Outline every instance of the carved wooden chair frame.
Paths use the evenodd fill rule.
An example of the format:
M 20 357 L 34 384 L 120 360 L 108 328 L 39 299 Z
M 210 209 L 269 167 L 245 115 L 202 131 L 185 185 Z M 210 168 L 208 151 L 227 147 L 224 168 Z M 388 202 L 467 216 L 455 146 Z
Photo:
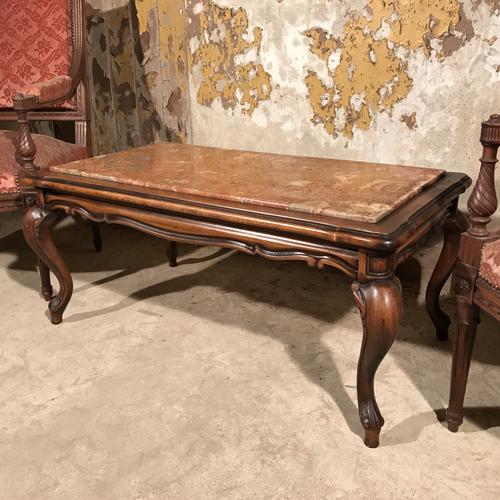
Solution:
M 483 248 L 486 244 L 499 240 L 500 234 L 492 234 L 488 225 L 498 206 L 495 184 L 495 170 L 500 142 L 500 115 L 492 115 L 488 121 L 482 122 L 481 141 L 483 148 L 483 154 L 481 160 L 481 167 L 477 181 L 468 201 L 468 208 L 470 219 L 470 228 L 460 237 L 459 254 L 452 281 L 452 291 L 457 299 L 456 329 L 454 342 L 449 407 L 447 413 L 448 429 L 453 432 L 457 431 L 463 420 L 463 405 L 472 352 L 481 309 L 488 312 L 500 322 L 500 291 L 481 277 L 479 272 Z
M 19 130 L 19 140 L 16 154 L 19 165 L 17 180 L 19 188 L 23 170 L 31 170 L 36 169 L 36 148 L 31 135 L 30 120 L 49 121 L 75 121 L 75 144 L 85 146 L 89 155 L 91 155 L 91 143 L 89 131 L 89 105 L 86 84 L 86 31 L 85 0 L 68 0 L 71 11 L 71 28 L 73 52 L 69 76 L 72 80 L 71 88 L 66 94 L 55 100 L 40 102 L 38 98 L 30 95 L 17 94 L 13 100 L 13 110 L 0 110 L 0 121 L 9 122 L 17 121 Z M 14 210 L 22 205 L 22 200 L 19 193 L 0 194 L 0 212 Z M 73 98 L 75 99 L 76 109 L 71 110 L 53 109 L 52 107 Z

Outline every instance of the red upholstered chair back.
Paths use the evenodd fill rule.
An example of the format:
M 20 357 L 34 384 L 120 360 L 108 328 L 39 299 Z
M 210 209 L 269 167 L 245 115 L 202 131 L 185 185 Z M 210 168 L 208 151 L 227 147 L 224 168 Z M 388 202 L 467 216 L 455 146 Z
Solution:
M 1 0 L 0 5 L 0 109 L 12 108 L 12 99 L 18 90 L 26 85 L 64 75 L 69 77 L 72 57 L 71 2 L 67 0 Z M 58 106 L 60 108 L 75 109 L 75 102 L 71 101 Z
M 68 143 L 69 148 L 64 148 L 65 154 L 78 154 L 78 158 L 90 155 L 91 150 L 85 64 L 86 58 L 85 0 L 0 0 L 0 208 L 0 212 L 18 207 L 22 202 L 19 186 L 19 169 L 38 165 L 42 166 L 59 162 L 73 161 L 66 155 L 62 155 L 59 141 L 57 147 L 47 138 L 31 134 L 29 121 L 62 121 L 74 124 L 74 145 Z M 17 122 L 18 132 L 14 133 L 4 130 L 3 122 Z M 65 126 L 68 139 L 73 142 L 71 131 Z M 12 99 L 17 95 L 15 107 Z M 62 104 L 62 99 L 70 98 Z

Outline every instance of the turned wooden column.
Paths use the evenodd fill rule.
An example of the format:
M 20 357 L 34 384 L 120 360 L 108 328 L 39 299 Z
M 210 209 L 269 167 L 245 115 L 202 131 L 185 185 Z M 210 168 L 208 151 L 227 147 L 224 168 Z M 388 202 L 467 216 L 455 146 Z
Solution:
M 498 206 L 498 202 L 495 187 L 495 168 L 498 161 L 497 157 L 500 144 L 500 115 L 492 115 L 489 120 L 482 123 L 481 140 L 483 147 L 483 154 L 480 160 L 481 166 L 477 181 L 468 201 L 468 207 L 471 223 L 468 233 L 473 236 L 484 237 L 490 235 L 486 225 L 491 221 L 490 217 L 494 214 Z
M 31 134 L 30 125 L 28 117 L 28 112 L 23 110 L 17 110 L 17 120 L 19 133 L 17 146 L 16 149 L 16 158 L 24 170 L 34 170 L 35 168 L 34 161 L 36 153 L 36 147 Z

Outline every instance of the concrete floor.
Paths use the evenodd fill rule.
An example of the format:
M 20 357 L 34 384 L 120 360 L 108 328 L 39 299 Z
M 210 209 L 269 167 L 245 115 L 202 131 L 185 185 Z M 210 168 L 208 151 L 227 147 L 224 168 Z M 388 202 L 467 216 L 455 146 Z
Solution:
M 450 364 L 450 343 L 437 342 L 422 304 L 422 289 L 438 253 L 437 238 L 400 271 L 405 291 L 405 313 L 398 339 L 378 372 L 378 399 L 386 420 L 380 448 L 373 450 L 363 447 L 355 400 L 355 374 L 362 327 L 350 293 L 348 279 L 333 271 L 315 271 L 300 263 L 278 263 L 215 249 L 180 246 L 180 267 L 172 270 L 166 264 L 164 242 L 126 229 L 108 226 L 103 228 L 105 247 L 101 255 L 92 251 L 89 227 L 79 221 L 59 228 L 54 235 L 74 274 L 75 292 L 62 325 L 53 327 L 46 318 L 31 254 L 23 240 L 15 216 L 1 217 L 0 255 L 1 338 L 0 343 L 0 498 L 5 499 L 184 499 L 467 498 L 496 499 L 500 497 L 500 340 L 498 324 L 486 316 L 480 328 L 468 389 L 466 421 L 458 434 L 450 434 L 438 420 L 447 404 Z

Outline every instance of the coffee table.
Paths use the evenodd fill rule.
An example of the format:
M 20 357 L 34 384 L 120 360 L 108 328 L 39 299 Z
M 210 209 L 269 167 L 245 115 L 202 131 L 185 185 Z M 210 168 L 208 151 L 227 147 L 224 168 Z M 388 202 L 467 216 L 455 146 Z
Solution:
M 458 197 L 472 182 L 466 175 L 430 169 L 216 149 L 176 144 L 162 143 L 42 170 L 27 171 L 23 180 L 24 211 L 23 230 L 26 240 L 39 258 L 43 296 L 48 300 L 51 322 L 60 323 L 73 289 L 71 274 L 53 242 L 50 229 L 60 212 L 81 216 L 92 221 L 125 225 L 169 241 L 172 249 L 179 242 L 224 247 L 274 260 L 301 261 L 319 269 L 330 267 L 340 270 L 353 279 L 352 291 L 361 315 L 364 331 L 357 372 L 357 392 L 360 419 L 365 431 L 365 445 L 378 447 L 380 430 L 384 423 L 375 398 L 374 379 L 378 367 L 394 341 L 400 320 L 402 294 L 401 285 L 395 274 L 396 267 L 414 253 L 418 245 L 435 226 L 442 224 L 445 236 L 443 249 L 427 289 L 426 304 L 440 339 L 447 338 L 450 320 L 439 307 L 439 296 L 456 260 L 460 234 L 467 229 L 467 221 L 457 208 Z M 60 286 L 57 294 L 53 296 L 48 269 L 55 274 Z

